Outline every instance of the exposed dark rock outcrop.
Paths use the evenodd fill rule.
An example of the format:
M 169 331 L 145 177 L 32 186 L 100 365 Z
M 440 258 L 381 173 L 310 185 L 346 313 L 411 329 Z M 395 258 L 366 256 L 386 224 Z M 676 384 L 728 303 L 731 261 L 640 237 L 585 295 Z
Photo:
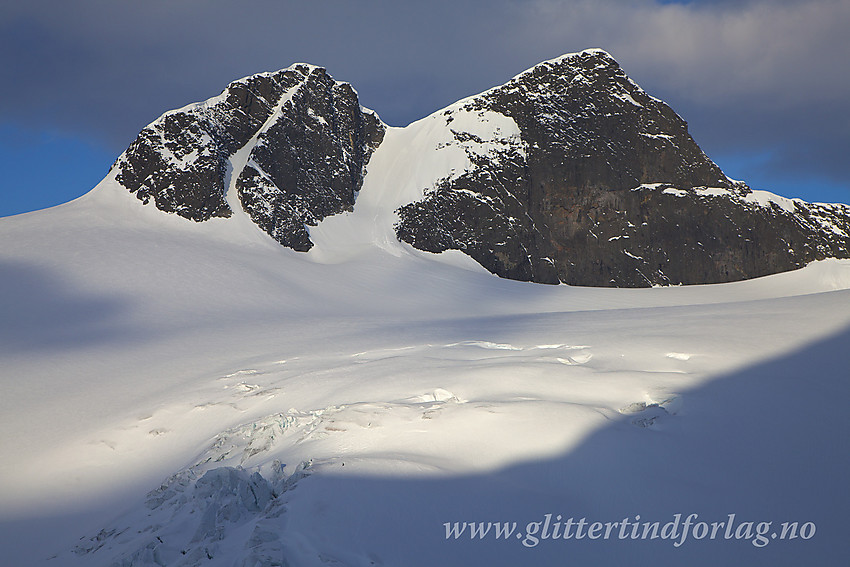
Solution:
M 317 70 L 308 75 L 299 87 L 286 95 L 289 99 L 273 124 L 259 134 L 246 165 L 235 182 L 240 202 L 255 223 L 282 244 L 299 251 L 305 251 L 312 247 L 306 225 L 315 225 L 323 218 L 352 209 L 356 195 L 362 184 L 365 166 L 371 154 L 383 139 L 384 127 L 375 114 L 361 109 L 356 92 L 346 83 L 335 82 L 322 70 Z
M 367 160 L 383 138 L 384 126 L 373 112 L 360 108 L 357 94 L 349 84 L 335 81 L 322 68 L 301 64 L 273 73 L 263 73 L 231 83 L 220 96 L 167 113 L 145 129 L 116 163 L 118 181 L 145 203 L 153 200 L 157 208 L 197 221 L 231 216 L 233 203 L 226 201 L 230 175 L 237 175 L 235 188 L 239 201 L 252 220 L 279 242 L 300 251 L 312 246 L 305 224 L 314 225 L 324 217 L 350 209 L 363 180 Z M 240 150 L 245 160 L 233 159 Z M 228 168 L 239 167 L 235 173 Z
M 399 209 L 398 237 L 420 249 L 436 252 L 459 248 L 500 276 L 531 281 L 580 285 L 639 287 L 650 285 L 712 283 L 744 279 L 798 268 L 815 259 L 850 256 L 850 207 L 792 203 L 783 207 L 759 201 L 745 184 L 731 181 L 699 148 L 687 131 L 687 124 L 669 106 L 650 96 L 628 78 L 611 56 L 601 50 L 590 50 L 541 64 L 500 86 L 473 98 L 451 113 L 485 110 L 509 116 L 516 122 L 525 146 L 525 157 L 475 165 L 470 171 L 427 188 L 425 199 Z

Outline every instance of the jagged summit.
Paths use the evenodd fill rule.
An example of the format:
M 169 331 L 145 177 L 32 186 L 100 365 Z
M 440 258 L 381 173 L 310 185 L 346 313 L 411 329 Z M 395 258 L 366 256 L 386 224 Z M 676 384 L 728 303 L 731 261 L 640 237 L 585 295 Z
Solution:
M 313 250 L 320 235 L 324 249 L 390 238 L 432 253 L 458 249 L 498 276 L 542 283 L 638 287 L 654 285 L 712 283 L 745 279 L 800 267 L 815 259 L 850 256 L 850 206 L 805 204 L 750 190 L 745 183 L 731 180 L 702 151 L 688 132 L 687 123 L 662 101 L 649 95 L 628 77 L 611 55 L 600 49 L 591 49 L 539 63 L 501 85 L 460 101 L 404 128 L 389 128 L 371 111 L 362 108 L 352 86 L 335 80 L 322 68 L 303 64 L 233 82 L 217 97 L 167 113 L 144 130 L 113 167 L 116 180 L 143 201 L 197 222 L 242 212 L 279 243 L 298 251 Z M 350 222 L 344 231 L 321 230 L 311 237 L 311 226 L 353 211 L 369 217 Z
M 314 225 L 324 217 L 350 209 L 361 185 L 366 161 L 383 136 L 384 126 L 373 112 L 360 107 L 355 90 L 347 83 L 334 81 L 323 68 L 305 64 L 297 64 L 275 73 L 262 73 L 231 83 L 220 96 L 167 113 L 146 128 L 114 165 L 117 180 L 145 203 L 152 200 L 158 208 L 197 221 L 231 216 L 234 207 L 242 207 L 255 223 L 283 245 L 305 251 L 311 246 L 305 225 Z

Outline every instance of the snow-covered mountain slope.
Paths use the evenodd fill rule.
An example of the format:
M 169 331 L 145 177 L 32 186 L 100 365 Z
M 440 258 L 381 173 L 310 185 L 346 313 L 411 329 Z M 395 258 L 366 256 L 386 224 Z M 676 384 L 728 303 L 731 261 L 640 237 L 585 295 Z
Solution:
M 306 255 L 278 245 L 244 214 L 197 223 L 145 206 L 109 177 L 90 194 L 62 207 L 0 220 L 1 391 L 0 407 L 0 543 L 5 563 L 23 565 L 561 565 L 566 561 L 597 565 L 834 564 L 845 557 L 845 484 L 850 468 L 846 451 L 850 310 L 850 262 L 829 259 L 793 272 L 730 284 L 642 289 L 611 289 L 544 286 L 494 277 L 458 251 L 428 254 L 398 242 L 386 228 L 395 210 L 380 203 L 414 197 L 419 183 L 398 186 L 400 194 L 368 197 L 372 180 L 368 175 L 353 213 L 330 217 L 309 232 L 316 245 Z M 675 540 L 616 538 L 552 539 L 556 516 L 592 522 L 671 522 L 698 513 L 691 523 L 734 521 L 731 537 Z M 517 522 L 509 539 L 453 537 L 454 522 Z M 384 145 L 415 152 L 417 140 L 433 138 L 428 118 L 410 129 L 389 129 Z M 464 157 L 450 150 L 420 173 L 451 172 Z M 377 151 L 369 171 L 389 177 L 402 164 Z M 797 539 L 771 539 L 783 522 L 799 522 Z M 498 123 L 502 149 L 515 139 L 510 123 Z

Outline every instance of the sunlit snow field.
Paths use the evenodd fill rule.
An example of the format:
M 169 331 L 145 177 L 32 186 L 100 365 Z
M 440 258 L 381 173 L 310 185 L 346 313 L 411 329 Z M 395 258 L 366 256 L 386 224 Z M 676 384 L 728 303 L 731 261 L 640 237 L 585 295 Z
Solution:
M 549 286 L 496 279 L 460 253 L 432 255 L 378 237 L 357 241 L 370 207 L 332 219 L 310 232 L 318 246 L 307 255 L 284 249 L 239 217 L 197 224 L 145 207 L 107 178 L 94 192 L 68 205 L 0 221 L 0 385 L 0 563 L 11 565 L 279 565 L 422 565 L 832 565 L 847 558 L 848 401 L 850 393 L 850 261 L 822 261 L 799 271 L 733 284 L 629 290 Z M 773 522 L 764 546 L 753 545 L 753 537 L 666 539 L 567 539 L 522 537 L 548 514 L 592 522 L 666 522 L 696 513 L 695 522 Z M 446 537 L 453 522 L 516 522 L 518 531 L 508 539 Z M 789 541 L 771 538 L 782 522 L 812 523 L 817 531 Z

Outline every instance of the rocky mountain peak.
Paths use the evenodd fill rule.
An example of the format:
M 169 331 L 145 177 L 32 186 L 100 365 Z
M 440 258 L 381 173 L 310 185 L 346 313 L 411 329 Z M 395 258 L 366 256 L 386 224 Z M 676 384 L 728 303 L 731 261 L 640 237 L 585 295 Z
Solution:
M 712 186 L 732 187 L 732 183 L 723 173 L 699 148 L 688 132 L 687 123 L 663 102 L 650 96 L 626 75 L 617 62 L 605 50 L 594 49 L 564 56 L 539 64 L 488 93 L 489 105 L 514 118 L 527 136 L 531 147 L 573 163 L 568 180 L 578 188 L 629 189 L 642 183 L 667 182 L 681 187 Z
M 731 180 L 705 155 L 687 131 L 687 123 L 662 101 L 650 96 L 627 76 L 613 58 L 603 50 L 589 50 L 544 62 L 514 77 L 504 85 L 465 100 L 458 111 L 488 112 L 512 118 L 521 136 L 522 148 L 510 160 L 484 160 L 460 175 L 444 178 L 425 190 L 425 198 L 401 208 L 397 236 L 415 247 L 435 252 L 451 249 L 463 250 L 492 272 L 512 279 L 578 285 L 641 287 L 654 285 L 712 283 L 737 280 L 793 269 L 815 259 L 848 253 L 848 209 L 840 207 L 828 210 L 810 204 L 796 212 L 771 204 L 771 198 L 755 197 L 745 183 Z M 830 219 L 825 225 L 816 219 Z
M 363 180 L 365 163 L 383 138 L 384 126 L 373 112 L 360 107 L 356 91 L 347 83 L 335 81 L 323 68 L 305 64 L 296 64 L 275 73 L 263 73 L 232 82 L 219 96 L 166 113 L 143 130 L 114 166 L 117 180 L 145 203 L 153 201 L 157 208 L 197 221 L 231 216 L 234 207 L 242 207 L 256 224 L 281 243 L 298 250 L 307 250 L 311 245 L 305 225 L 314 225 L 324 217 L 350 209 Z
M 323 68 L 303 64 L 234 81 L 218 96 L 165 114 L 145 129 L 114 165 L 116 180 L 144 202 L 195 221 L 228 216 L 238 209 L 279 243 L 298 251 L 311 250 L 310 228 L 330 216 L 353 210 L 368 164 L 375 152 L 400 152 L 379 162 L 396 164 L 392 170 L 380 171 L 381 195 L 403 186 L 409 198 L 395 210 L 393 231 L 399 240 L 423 251 L 460 250 L 500 277 L 544 283 L 630 287 L 734 281 L 798 268 L 815 259 L 850 256 L 850 206 L 807 204 L 752 190 L 745 183 L 731 180 L 705 155 L 688 132 L 687 123 L 666 104 L 642 90 L 607 52 L 595 48 L 542 62 L 498 87 L 458 102 L 403 129 L 415 133 L 416 151 L 397 143 L 380 145 L 388 129 L 373 112 L 360 107 L 356 91 L 348 84 L 334 80 Z M 398 160 L 417 161 L 398 168 Z M 435 166 L 423 174 L 421 164 Z

